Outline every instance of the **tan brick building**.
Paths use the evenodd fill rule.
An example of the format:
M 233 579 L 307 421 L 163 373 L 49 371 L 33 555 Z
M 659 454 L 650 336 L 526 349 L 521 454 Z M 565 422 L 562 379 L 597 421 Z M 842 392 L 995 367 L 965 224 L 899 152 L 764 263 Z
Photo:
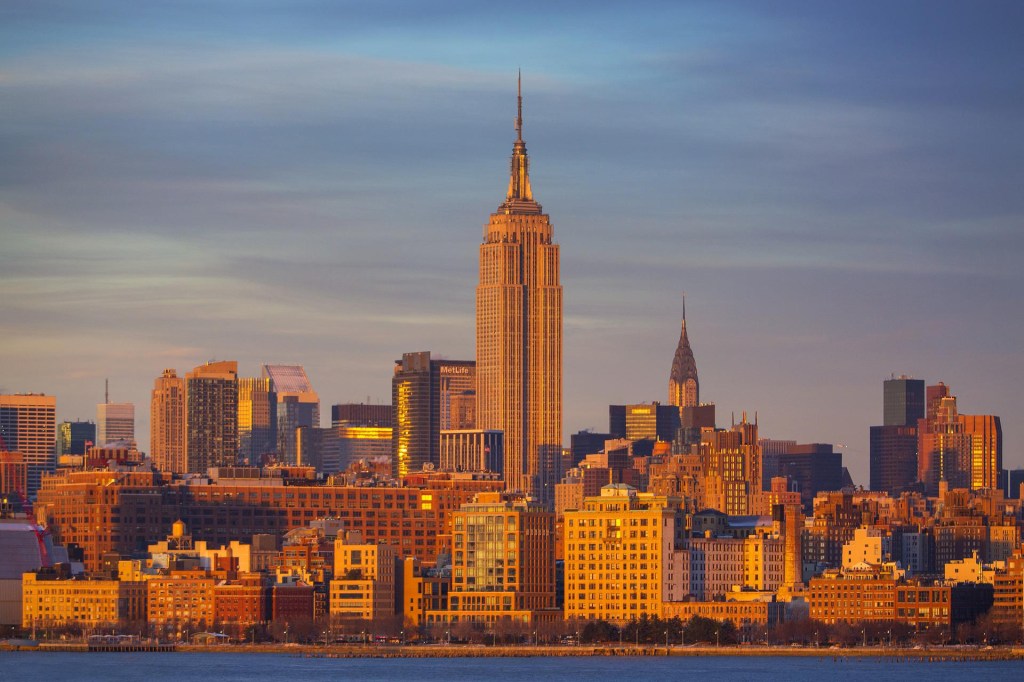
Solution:
M 75 623 L 87 626 L 120 625 L 144 621 L 146 617 L 146 585 L 140 582 L 123 582 L 112 579 L 58 579 L 56 575 L 38 571 L 23 574 L 22 588 L 23 627 L 63 625 Z

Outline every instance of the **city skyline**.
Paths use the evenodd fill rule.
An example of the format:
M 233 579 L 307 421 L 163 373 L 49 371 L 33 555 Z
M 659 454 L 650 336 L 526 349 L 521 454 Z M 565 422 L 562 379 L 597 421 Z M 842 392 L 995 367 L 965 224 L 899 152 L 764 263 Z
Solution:
M 1002 416 L 1006 468 L 1023 466 L 1015 387 L 1023 380 L 1021 293 L 1021 115 L 1019 6 L 995 3 L 973 8 L 944 3 L 822 8 L 782 2 L 769 14 L 751 2 L 729 6 L 645 4 L 631 11 L 525 5 L 520 14 L 450 5 L 415 11 L 407 23 L 369 9 L 347 14 L 309 8 L 238 12 L 212 7 L 131 9 L 100 1 L 81 13 L 73 4 L 43 2 L 0 9 L 5 83 L 0 131 L 12 155 L 0 191 L 3 341 L 0 392 L 44 392 L 57 397 L 57 421 L 93 416 L 109 376 L 112 401 L 135 403 L 140 447 L 149 451 L 148 398 L 154 380 L 168 366 L 184 373 L 208 360 L 238 360 L 241 376 L 255 376 L 263 363 L 303 364 L 326 404 L 388 400 L 392 362 L 406 352 L 430 350 L 438 357 L 473 358 L 473 302 L 480 223 L 506 180 L 515 69 L 523 67 L 534 175 L 564 252 L 565 332 L 563 443 L 581 427 L 604 431 L 608 405 L 665 399 L 665 379 L 678 338 L 681 291 L 688 291 L 688 332 L 701 374 L 701 399 L 716 402 L 721 426 L 734 414 L 758 412 L 763 437 L 839 443 L 856 482 L 867 485 L 869 426 L 882 423 L 882 380 L 893 373 L 949 384 L 970 413 Z M 502 24 L 522 30 L 488 34 Z

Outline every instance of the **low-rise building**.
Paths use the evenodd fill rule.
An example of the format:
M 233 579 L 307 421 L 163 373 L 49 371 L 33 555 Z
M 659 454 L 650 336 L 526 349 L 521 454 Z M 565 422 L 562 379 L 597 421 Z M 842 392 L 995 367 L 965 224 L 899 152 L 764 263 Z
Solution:
M 104 579 L 71 578 L 59 571 L 48 569 L 24 574 L 22 580 L 23 627 L 30 628 L 36 626 L 59 626 L 75 623 L 87 626 L 115 626 L 144 621 L 146 617 L 146 587 L 144 583 Z
M 360 533 L 347 533 L 336 540 L 334 552 L 334 579 L 330 581 L 329 610 L 332 618 L 351 619 L 370 621 L 395 614 L 395 587 L 397 552 L 392 546 L 363 543 Z

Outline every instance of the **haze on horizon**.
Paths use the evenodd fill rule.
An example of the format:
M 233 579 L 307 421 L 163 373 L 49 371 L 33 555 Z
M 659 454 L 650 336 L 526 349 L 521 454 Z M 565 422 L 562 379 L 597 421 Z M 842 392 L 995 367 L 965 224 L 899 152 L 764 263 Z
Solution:
M 242 375 L 257 376 L 260 363 L 301 363 L 324 403 L 389 401 L 393 360 L 420 349 L 458 360 L 474 358 L 474 295 L 482 225 L 504 197 L 513 135 L 516 70 L 523 68 L 525 132 L 535 196 L 551 217 L 561 250 L 565 319 L 565 432 L 607 429 L 607 404 L 665 400 L 685 289 L 689 332 L 700 375 L 702 399 L 718 403 L 719 422 L 757 411 L 763 437 L 845 444 L 844 459 L 856 482 L 867 484 L 868 426 L 881 423 L 882 381 L 894 372 L 951 385 L 962 412 L 1002 416 L 1005 467 L 1024 466 L 1020 445 L 1024 274 L 1024 70 L 1024 7 L 1017 2 L 713 3 L 634 2 L 597 7 L 581 2 L 488 7 L 466 2 L 384 2 L 358 6 L 317 2 L 129 3 L 13 0 L 0 6 L 0 281 L 0 391 L 56 394 L 59 419 L 93 419 L 108 376 L 113 400 L 135 402 L 140 446 L 147 450 L 149 390 L 165 366 L 184 372 L 210 359 L 238 359 Z

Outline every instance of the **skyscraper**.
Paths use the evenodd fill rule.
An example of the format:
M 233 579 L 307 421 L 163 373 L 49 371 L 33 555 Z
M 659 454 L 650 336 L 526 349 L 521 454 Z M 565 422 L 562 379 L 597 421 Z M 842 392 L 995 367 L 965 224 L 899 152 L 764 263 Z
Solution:
M 219 361 L 199 366 L 186 375 L 186 462 L 188 472 L 205 473 L 209 467 L 231 466 L 237 464 L 238 452 L 237 402 L 238 398 L 237 361 Z
M 425 464 L 440 465 L 440 431 L 459 427 L 453 419 L 452 400 L 474 390 L 476 381 L 475 361 L 431 359 L 430 352 L 403 353 L 402 361 L 396 361 L 392 383 L 394 437 L 393 442 L 392 469 L 395 476 L 404 476 L 421 470 Z
M 913 379 L 905 375 L 899 375 L 884 381 L 883 388 L 883 426 L 915 426 L 918 419 L 925 417 L 925 381 Z
M 288 464 L 296 464 L 298 455 L 296 429 L 305 426 L 319 429 L 320 419 L 319 395 L 313 389 L 311 383 L 303 367 L 299 365 L 263 365 L 263 377 L 270 379 L 270 389 L 277 395 L 277 452 L 281 461 Z
M 151 397 L 150 429 L 151 433 L 150 454 L 154 467 L 161 471 L 183 473 L 188 470 L 185 456 L 186 424 L 186 396 L 185 379 L 177 376 L 175 369 L 165 369 L 162 375 L 155 379 Z
M 56 397 L 39 394 L 18 394 L 14 395 L 0 395 L 0 450 L 21 453 L 27 472 L 27 495 L 32 500 L 40 486 L 42 472 L 52 472 L 55 468 L 56 424 L 55 419 Z
M 63 421 L 58 426 L 57 455 L 84 455 L 88 447 L 96 445 L 97 437 L 96 424 L 88 421 Z
M 134 403 L 113 403 L 107 402 L 97 405 L 97 433 L 96 446 L 102 446 L 114 441 L 135 441 L 134 427 L 135 423 Z
M 259 465 L 262 455 L 277 452 L 277 397 L 271 385 L 271 379 L 264 377 L 239 379 L 238 408 L 239 452 L 240 461 L 252 465 Z
M 669 384 L 669 403 L 680 408 L 687 407 L 694 407 L 699 405 L 699 384 L 695 359 L 689 341 L 687 333 L 685 311 L 685 296 L 684 298 L 681 331 L 671 368 Z
M 476 294 L 477 401 L 476 429 L 504 431 L 506 457 L 504 475 L 507 488 L 534 495 L 546 503 L 553 501 L 554 486 L 559 480 L 562 420 L 562 290 L 559 280 L 559 246 L 552 241 L 552 224 L 540 205 L 534 200 L 529 178 L 527 150 L 522 136 L 522 100 L 520 87 L 509 185 L 506 198 L 486 224 L 480 251 L 479 285 Z
M 924 483 L 925 491 L 933 495 L 937 493 L 940 482 L 945 481 L 949 488 L 990 489 L 998 488 L 1002 465 L 1002 438 L 1000 417 L 992 415 L 965 415 L 958 412 L 957 399 L 944 383 L 926 388 L 926 417 L 918 421 L 918 480 Z
M 925 385 L 923 380 L 916 380 L 903 375 L 883 381 L 883 425 L 870 427 L 870 489 L 878 491 L 886 491 L 894 495 L 913 485 L 917 479 L 917 464 L 918 454 L 917 423 L 925 414 Z

